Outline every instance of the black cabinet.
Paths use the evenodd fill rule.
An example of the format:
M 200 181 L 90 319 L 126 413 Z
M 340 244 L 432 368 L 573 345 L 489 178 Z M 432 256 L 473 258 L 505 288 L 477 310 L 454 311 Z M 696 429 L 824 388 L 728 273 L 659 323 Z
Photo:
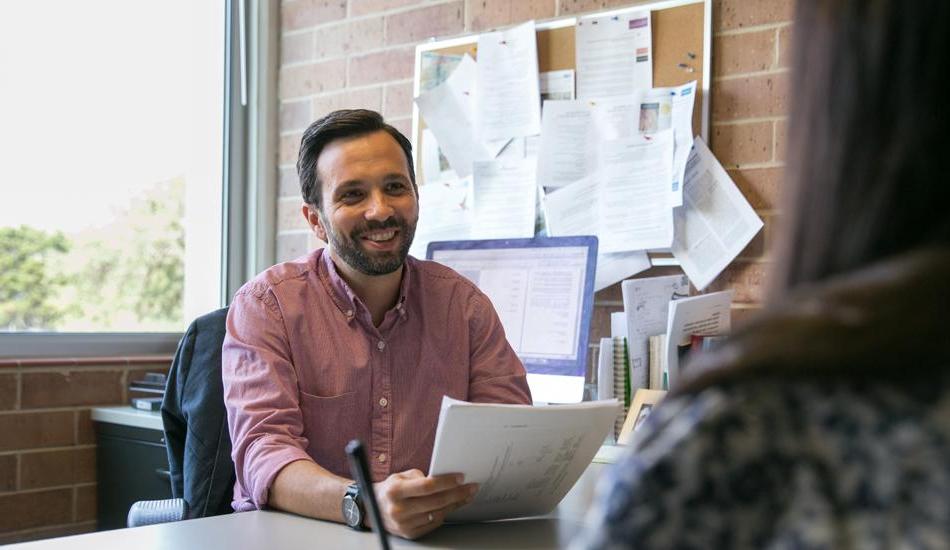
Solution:
M 97 441 L 98 511 L 98 530 L 125 528 L 129 509 L 134 502 L 141 500 L 155 500 L 172 498 L 164 436 L 163 431 L 103 422 L 96 422 Z

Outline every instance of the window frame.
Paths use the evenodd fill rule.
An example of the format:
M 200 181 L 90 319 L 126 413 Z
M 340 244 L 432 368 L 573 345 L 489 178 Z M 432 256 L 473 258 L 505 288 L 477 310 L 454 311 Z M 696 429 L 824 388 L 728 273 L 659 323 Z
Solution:
M 274 262 L 277 169 L 275 160 L 277 147 L 277 82 L 279 23 L 279 7 L 277 1 L 251 2 L 244 0 L 227 0 L 224 7 L 225 25 L 224 136 L 223 166 L 221 294 L 219 305 L 230 304 L 230 298 L 247 279 Z M 119 357 L 174 354 L 183 332 L 0 332 L 0 359 Z

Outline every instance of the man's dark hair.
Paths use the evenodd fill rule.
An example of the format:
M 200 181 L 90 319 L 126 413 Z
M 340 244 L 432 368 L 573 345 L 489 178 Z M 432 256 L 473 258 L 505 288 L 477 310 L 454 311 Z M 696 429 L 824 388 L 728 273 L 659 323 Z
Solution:
M 950 69 L 950 3 L 945 0 L 835 0 L 800 0 L 795 18 L 794 57 L 786 182 L 785 222 L 773 292 L 776 299 L 796 287 L 844 273 L 917 247 L 950 244 L 950 187 L 946 175 L 949 123 L 945 82 Z
M 357 137 L 381 131 L 386 132 L 400 145 L 405 155 L 409 171 L 409 176 L 414 189 L 417 193 L 411 144 L 409 140 L 394 127 L 386 123 L 381 115 L 374 111 L 363 109 L 347 109 L 332 112 L 312 123 L 303 134 L 297 162 L 297 170 L 303 199 L 309 204 L 320 209 L 322 184 L 317 173 L 317 163 L 320 153 L 333 140 Z

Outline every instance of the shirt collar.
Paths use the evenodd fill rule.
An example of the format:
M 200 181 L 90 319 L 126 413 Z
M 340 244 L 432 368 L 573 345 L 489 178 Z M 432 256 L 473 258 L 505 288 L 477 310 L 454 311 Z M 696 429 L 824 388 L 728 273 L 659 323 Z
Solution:
M 320 256 L 317 260 L 317 271 L 320 279 L 334 303 L 346 317 L 348 322 L 354 319 L 359 308 L 366 309 L 364 304 L 342 277 L 333 261 L 329 250 L 325 248 L 321 250 Z M 401 318 L 405 318 L 407 314 L 406 302 L 409 295 L 409 290 L 416 259 L 407 255 L 404 265 L 399 290 L 399 295 L 394 308 Z

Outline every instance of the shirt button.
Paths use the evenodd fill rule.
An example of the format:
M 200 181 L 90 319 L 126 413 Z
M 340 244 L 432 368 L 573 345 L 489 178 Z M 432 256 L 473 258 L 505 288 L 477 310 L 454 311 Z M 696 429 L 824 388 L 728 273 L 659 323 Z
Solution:
M 382 453 L 377 456 L 378 462 L 383 463 L 386 461 L 386 456 L 384 453 Z
M 346 310 L 345 315 L 348 317 L 352 317 L 354 314 L 353 310 Z
M 377 346 L 378 350 L 382 351 L 385 347 L 385 342 L 381 340 L 377 343 Z
M 388 405 L 388 401 L 385 397 L 381 397 L 378 402 L 381 407 L 385 407 Z

